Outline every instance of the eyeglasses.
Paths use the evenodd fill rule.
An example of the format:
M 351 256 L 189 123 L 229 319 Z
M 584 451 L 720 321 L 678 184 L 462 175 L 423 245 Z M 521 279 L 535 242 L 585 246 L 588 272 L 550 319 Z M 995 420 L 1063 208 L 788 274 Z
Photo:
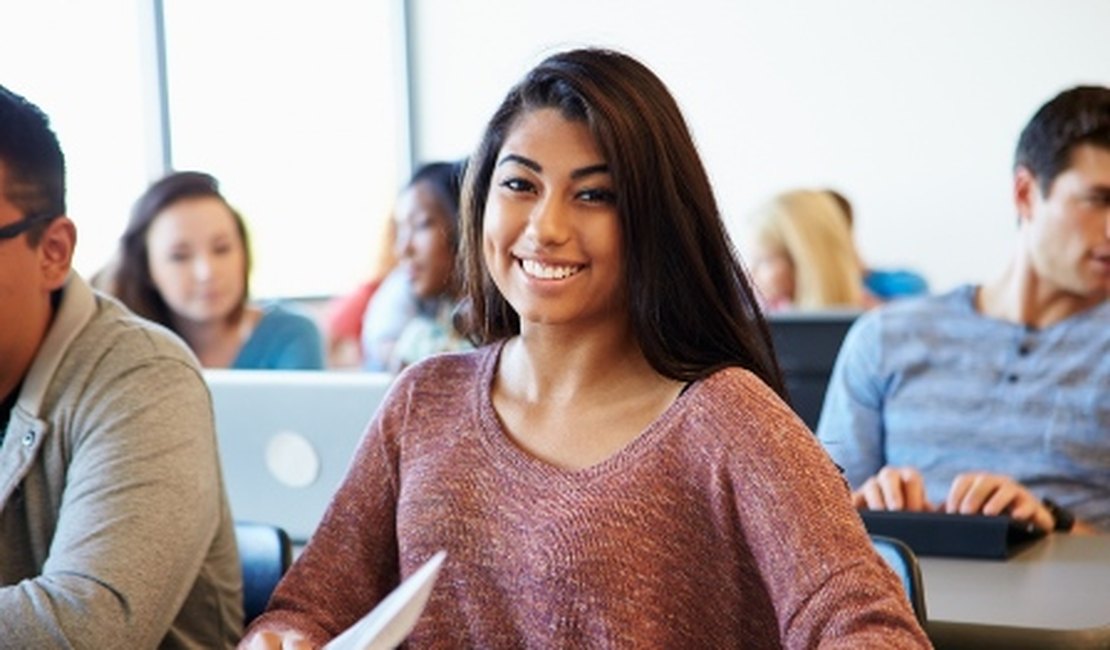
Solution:
M 5 240 L 17 237 L 28 230 L 39 224 L 49 221 L 59 215 L 47 214 L 40 214 L 36 215 L 30 215 L 19 221 L 0 227 L 0 240 Z

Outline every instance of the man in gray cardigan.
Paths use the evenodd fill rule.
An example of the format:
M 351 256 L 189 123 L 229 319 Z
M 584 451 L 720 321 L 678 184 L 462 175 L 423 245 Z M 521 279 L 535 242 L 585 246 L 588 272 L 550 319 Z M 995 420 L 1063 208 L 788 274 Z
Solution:
M 27 648 L 72 647 L 107 648 L 227 648 L 235 645 L 242 627 L 241 580 L 233 526 L 219 468 L 210 400 L 194 357 L 169 333 L 132 315 L 114 301 L 95 293 L 70 268 L 77 233 L 64 213 L 64 158 L 45 115 L 30 103 L 0 86 L 0 646 Z

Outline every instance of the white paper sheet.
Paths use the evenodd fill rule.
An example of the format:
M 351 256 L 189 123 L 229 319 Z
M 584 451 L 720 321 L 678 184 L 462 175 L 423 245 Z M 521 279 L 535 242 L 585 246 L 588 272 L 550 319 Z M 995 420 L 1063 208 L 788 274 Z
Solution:
M 416 624 L 429 597 L 447 552 L 441 550 L 434 555 L 395 589 L 369 613 L 325 646 L 323 650 L 391 650 L 401 644 Z

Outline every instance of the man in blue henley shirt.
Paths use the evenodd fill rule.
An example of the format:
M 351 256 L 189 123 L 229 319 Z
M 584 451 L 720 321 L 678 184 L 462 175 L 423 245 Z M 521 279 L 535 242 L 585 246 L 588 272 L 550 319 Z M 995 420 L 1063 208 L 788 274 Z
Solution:
M 1012 189 L 1019 224 L 1014 251 L 1006 268 L 990 283 L 960 287 L 944 295 L 902 301 L 868 313 L 855 324 L 844 343 L 831 380 L 817 433 L 850 482 L 856 507 L 880 510 L 939 510 L 969 514 L 1007 514 L 1046 530 L 1110 530 L 1110 266 L 1110 87 L 1076 87 L 1058 95 L 1038 110 L 1021 134 L 1015 157 Z

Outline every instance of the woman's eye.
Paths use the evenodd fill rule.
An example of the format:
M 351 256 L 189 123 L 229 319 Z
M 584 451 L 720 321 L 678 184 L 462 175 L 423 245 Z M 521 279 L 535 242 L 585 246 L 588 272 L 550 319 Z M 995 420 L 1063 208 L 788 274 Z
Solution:
M 534 190 L 534 185 L 530 182 L 521 178 L 514 177 L 503 180 L 499 185 L 513 192 L 528 192 Z
M 591 203 L 614 204 L 616 200 L 615 193 L 610 190 L 602 189 L 587 189 L 578 193 L 578 197 L 582 200 Z
M 1101 209 L 1110 206 L 1110 193 L 1095 193 L 1097 194 L 1090 195 L 1085 198 L 1085 203 L 1095 208 Z
M 172 251 L 169 257 L 170 261 L 178 263 L 188 261 L 191 256 L 188 252 L 184 251 Z

